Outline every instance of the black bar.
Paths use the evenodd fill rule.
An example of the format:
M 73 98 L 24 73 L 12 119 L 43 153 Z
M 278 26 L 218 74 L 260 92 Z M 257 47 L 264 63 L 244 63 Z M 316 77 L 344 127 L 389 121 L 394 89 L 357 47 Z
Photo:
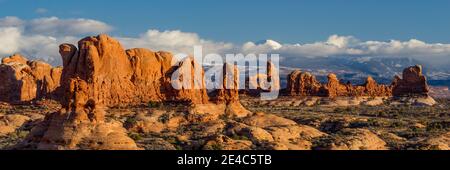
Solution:
M 47 167 L 51 165 L 55 168 L 63 169 L 66 168 L 78 168 L 95 167 L 100 168 L 109 167 L 131 169 L 142 169 L 141 166 L 150 167 L 180 168 L 197 169 L 204 168 L 231 168 L 236 169 L 258 168 L 258 169 L 285 168 L 304 166 L 313 166 L 316 168 L 335 168 L 339 167 L 352 168 L 357 168 L 361 166 L 373 168 L 384 169 L 390 166 L 386 165 L 396 165 L 402 167 L 424 167 L 429 168 L 433 166 L 439 167 L 446 170 L 450 164 L 450 152 L 446 151 L 0 151 L 0 163 L 16 161 L 23 163 L 15 165 L 19 168 L 29 166 L 34 168 Z M 241 161 L 241 165 L 237 164 L 221 164 L 223 155 L 229 156 L 232 155 L 236 158 L 238 156 L 242 157 L 246 155 L 270 155 L 271 160 L 269 164 L 261 164 L 245 165 Z M 192 157 L 212 157 L 211 161 L 208 167 L 203 164 L 199 165 L 178 165 L 178 159 L 185 156 Z M 212 162 L 215 158 L 219 162 Z M 251 159 L 247 156 L 247 162 Z

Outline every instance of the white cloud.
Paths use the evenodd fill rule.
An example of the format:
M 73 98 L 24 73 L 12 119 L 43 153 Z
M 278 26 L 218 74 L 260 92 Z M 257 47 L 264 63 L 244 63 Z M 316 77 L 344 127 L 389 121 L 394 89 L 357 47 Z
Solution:
M 51 17 L 47 18 L 40 18 L 32 20 L 25 25 L 26 31 L 31 34 L 40 34 L 56 36 L 65 35 L 74 35 L 91 34 L 106 33 L 112 30 L 112 27 L 102 22 L 94 20 L 81 18 L 79 19 L 60 19 L 56 17 Z
M 407 41 L 389 40 L 391 41 L 362 41 L 352 36 L 346 36 L 332 35 L 327 40 L 303 44 L 300 43 L 294 44 L 283 43 L 272 40 L 268 40 L 260 42 L 249 42 L 242 44 L 235 44 L 204 39 L 195 33 L 183 32 L 179 30 L 169 30 L 163 31 L 150 29 L 136 37 L 115 37 L 127 48 L 147 48 L 156 51 L 161 50 L 170 51 L 174 53 L 193 53 L 193 46 L 198 45 L 203 46 L 204 55 L 208 53 L 217 53 L 221 54 L 230 53 L 279 53 L 285 63 L 295 64 L 296 59 L 303 57 L 313 58 L 317 57 L 346 56 L 368 57 L 372 58 L 377 57 L 406 57 L 428 62 L 438 65 L 450 64 L 450 44 L 432 43 L 428 43 L 414 39 Z M 67 42 L 75 44 L 77 41 L 87 35 L 94 35 L 112 30 L 112 26 L 100 21 L 88 19 L 62 19 L 55 17 L 43 18 L 39 18 L 31 20 L 25 20 L 15 17 L 5 17 L 0 19 L 0 56 L 6 56 L 18 52 L 22 53 L 32 58 L 39 58 L 55 64 L 60 64 L 60 57 L 58 53 L 58 45 Z
M 105 33 L 112 29 L 112 27 L 102 22 L 88 19 L 60 19 L 56 17 L 34 19 L 29 21 L 18 18 L 16 17 L 10 16 L 8 17 L 0 18 L 0 53 L 1 57 L 8 56 L 17 53 L 21 53 L 33 59 L 41 59 L 54 64 L 60 64 L 60 58 L 58 52 L 58 48 L 59 44 L 68 42 L 69 43 L 76 43 L 81 37 L 81 35 L 88 34 L 86 35 L 94 34 Z
M 391 40 L 386 42 L 380 41 L 362 41 L 350 36 L 345 36 L 331 35 L 327 41 L 304 44 L 281 44 L 280 48 L 274 49 L 266 44 L 255 45 L 255 43 L 251 42 L 245 43 L 242 47 L 242 51 L 246 52 L 267 53 L 278 53 L 288 59 L 290 58 L 307 57 L 311 58 L 318 57 L 342 56 L 377 57 L 404 57 L 416 59 L 421 61 L 432 62 L 435 64 L 443 63 L 442 64 L 450 63 L 450 44 L 445 44 L 437 43 L 431 44 L 416 39 L 412 39 L 408 41 Z
M 112 26 L 100 21 L 89 19 L 77 18 L 79 19 L 62 19 L 55 17 L 49 17 L 39 18 L 28 21 L 12 16 L 8 16 L 0 19 L 0 27 L 16 27 L 24 30 L 24 34 L 31 34 L 33 35 L 38 34 L 54 36 L 82 35 L 85 34 L 93 34 L 106 33 L 112 30 Z
M 118 37 L 119 41 L 127 48 L 146 48 L 154 50 L 162 50 L 169 51 L 175 53 L 182 53 L 193 54 L 193 47 L 195 46 L 202 45 L 204 53 L 223 53 L 228 50 L 232 50 L 233 44 L 230 43 L 216 42 L 208 40 L 202 39 L 196 33 L 192 33 L 182 32 L 178 30 L 169 31 L 149 30 L 146 33 L 142 34 L 138 37 L 134 38 L 128 37 Z
M 14 53 L 14 52 L 18 51 L 19 46 L 20 30 L 14 27 L 0 27 L 0 54 L 2 55 Z
M 6 16 L 8 17 L 0 18 L 0 27 L 22 27 L 24 23 L 25 22 L 20 19 L 16 17 L 10 16 Z
M 35 13 L 40 14 L 44 14 L 48 12 L 48 10 L 44 8 L 37 8 L 35 11 Z

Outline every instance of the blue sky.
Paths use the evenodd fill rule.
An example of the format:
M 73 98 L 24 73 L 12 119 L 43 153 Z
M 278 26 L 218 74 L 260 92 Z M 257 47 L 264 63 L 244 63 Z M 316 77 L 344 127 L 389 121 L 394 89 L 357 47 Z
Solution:
M 444 0 L 326 0 L 311 0 L 307 1 L 295 0 L 279 0 L 275 1 L 255 0 L 228 0 L 220 1 L 194 0 L 190 1 L 184 0 L 129 0 L 125 1 L 113 0 L 78 0 L 74 1 L 58 0 L 0 0 L 0 17 L 15 16 L 24 19 L 55 16 L 61 18 L 87 18 L 101 21 L 115 27 L 111 33 L 117 36 L 136 36 L 149 29 L 168 30 L 180 30 L 184 32 L 194 32 L 199 34 L 202 38 L 235 43 L 242 43 L 248 41 L 256 41 L 268 38 L 287 43 L 312 42 L 325 39 L 332 34 L 355 36 L 362 40 L 374 40 L 385 41 L 393 39 L 404 41 L 415 38 L 430 43 L 450 43 L 450 1 Z
M 374 57 L 389 57 L 414 59 L 436 67 L 448 68 L 450 62 L 450 1 L 446 0 L 303 0 L 186 0 L 130 0 L 124 1 L 110 0 L 0 0 L 0 57 L 20 53 L 32 59 L 41 59 L 55 65 L 62 63 L 57 49 L 60 43 L 76 43 L 81 38 L 106 32 L 120 41 L 125 48 L 142 48 L 192 54 L 193 46 L 202 45 L 205 53 L 227 54 L 232 53 L 276 53 L 281 55 L 285 63 L 294 65 L 306 58 L 343 56 L 363 58 L 364 61 Z

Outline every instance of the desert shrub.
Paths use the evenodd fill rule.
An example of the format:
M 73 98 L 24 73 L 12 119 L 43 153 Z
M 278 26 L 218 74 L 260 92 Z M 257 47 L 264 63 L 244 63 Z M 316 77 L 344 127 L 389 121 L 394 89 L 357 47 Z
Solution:
M 428 131 L 439 130 L 445 130 L 450 129 L 450 121 L 435 121 L 437 122 L 432 122 L 427 125 L 427 129 Z
M 157 108 L 162 106 L 162 103 L 160 102 L 151 101 L 146 105 L 150 108 Z
M 128 134 L 129 137 L 134 140 L 137 141 L 142 139 L 142 136 L 138 133 L 136 133 L 132 132 Z
M 215 143 L 211 145 L 210 145 L 209 149 L 214 150 L 223 150 L 223 146 L 221 144 Z
M 235 135 L 230 136 L 231 139 L 238 140 L 250 140 L 247 136 L 239 135 L 233 134 Z
M 127 117 L 124 123 L 124 125 L 132 125 L 136 123 L 137 121 L 135 117 Z
M 158 119 L 158 121 L 163 122 L 161 123 L 166 123 L 170 120 L 171 116 L 169 113 L 165 113 L 161 115 Z

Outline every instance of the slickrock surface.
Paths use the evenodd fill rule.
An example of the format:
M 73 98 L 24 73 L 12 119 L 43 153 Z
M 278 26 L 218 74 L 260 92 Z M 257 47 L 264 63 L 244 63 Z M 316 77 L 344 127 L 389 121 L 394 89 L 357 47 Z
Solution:
M 41 99 L 54 97 L 57 90 L 60 85 L 60 80 L 62 68 L 58 67 L 53 67 L 50 65 L 40 61 L 30 61 L 18 54 L 2 59 L 0 66 L 0 82 L 2 82 L 0 89 L 0 101 L 15 103 L 18 103 Z
M 337 133 L 341 137 L 330 136 L 329 138 L 325 138 L 323 146 L 319 146 L 315 149 L 339 150 L 387 150 L 386 142 L 379 138 L 377 135 L 366 129 L 343 129 Z
M 11 133 L 15 132 L 18 128 L 25 124 L 26 122 L 30 120 L 30 118 L 26 116 L 18 114 L 12 114 L 8 115 L 0 115 L 0 136 L 4 136 L 10 133 Z

